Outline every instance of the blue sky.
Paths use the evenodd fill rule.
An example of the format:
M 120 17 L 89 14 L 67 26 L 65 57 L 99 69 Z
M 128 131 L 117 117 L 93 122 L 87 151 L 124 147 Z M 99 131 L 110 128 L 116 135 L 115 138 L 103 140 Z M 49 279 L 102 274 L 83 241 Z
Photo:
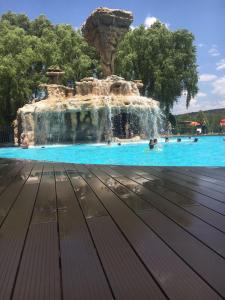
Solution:
M 195 43 L 197 47 L 197 62 L 199 66 L 199 93 L 191 102 L 188 112 L 216 108 L 225 107 L 225 0 L 125 0 L 121 1 L 115 0 L 66 0 L 62 1 L 56 0 L 0 0 L 0 14 L 10 10 L 19 13 L 26 13 L 30 18 L 34 18 L 41 14 L 45 14 L 53 23 L 65 23 L 73 25 L 75 28 L 80 27 L 87 17 L 96 7 L 103 6 L 131 10 L 134 15 L 134 21 L 132 25 L 135 26 L 142 24 L 149 26 L 157 19 L 167 24 L 171 30 L 175 30 L 179 28 L 185 28 L 194 33 L 196 39 Z M 174 108 L 174 113 L 182 113 L 186 112 L 184 97 L 181 98 Z

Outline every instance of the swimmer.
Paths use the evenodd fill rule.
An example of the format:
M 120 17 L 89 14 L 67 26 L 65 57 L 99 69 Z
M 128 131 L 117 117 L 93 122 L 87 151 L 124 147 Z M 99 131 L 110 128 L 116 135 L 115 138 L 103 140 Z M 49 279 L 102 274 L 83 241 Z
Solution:
M 167 137 L 165 137 L 165 142 L 169 142 L 169 138 Z
M 177 138 L 177 142 L 181 142 L 181 138 Z
M 194 142 L 198 142 L 198 138 L 196 138 L 195 137 Z
M 116 145 L 121 146 L 121 142 L 117 142 L 119 143 Z
M 154 147 L 155 143 L 154 143 L 153 139 L 150 139 L 149 146 L 150 150 L 154 149 Z
M 154 139 L 154 144 L 157 144 L 158 142 L 157 138 Z

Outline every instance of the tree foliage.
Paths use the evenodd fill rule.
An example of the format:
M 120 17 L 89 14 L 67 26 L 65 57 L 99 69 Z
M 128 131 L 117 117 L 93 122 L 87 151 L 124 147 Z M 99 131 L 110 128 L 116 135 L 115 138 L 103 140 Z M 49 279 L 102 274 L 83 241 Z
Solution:
M 0 23 L 0 124 L 9 123 L 14 119 L 18 108 L 28 102 L 33 92 L 39 83 L 48 81 L 44 73 L 50 65 L 59 65 L 65 72 L 62 83 L 67 84 L 68 80 L 75 82 L 83 77 L 92 75 L 93 69 L 100 70 L 98 57 L 94 49 L 88 46 L 81 34 L 80 30 L 75 30 L 69 25 L 54 25 L 43 15 L 32 21 L 24 14 L 16 14 L 9 12 L 1 16 Z
M 196 61 L 196 50 L 193 44 L 194 38 L 192 34 L 186 30 L 179 30 L 172 32 L 162 23 L 156 22 L 151 27 L 146 29 L 143 25 L 131 31 L 130 30 L 120 44 L 117 54 L 116 65 L 116 69 L 119 74 L 127 79 L 141 79 L 144 84 L 144 91 L 146 95 L 158 100 L 168 114 L 174 103 L 182 94 L 185 90 L 187 96 L 186 101 L 188 107 L 191 98 L 195 96 L 198 90 L 197 85 L 198 79 Z

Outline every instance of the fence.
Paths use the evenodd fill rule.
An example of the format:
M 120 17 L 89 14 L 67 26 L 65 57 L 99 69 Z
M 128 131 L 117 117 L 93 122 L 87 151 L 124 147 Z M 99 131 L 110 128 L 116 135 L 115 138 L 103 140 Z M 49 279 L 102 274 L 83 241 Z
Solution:
M 1 126 L 0 124 L 0 144 L 3 144 L 14 143 L 14 130 L 12 126 L 6 126 L 8 125 Z

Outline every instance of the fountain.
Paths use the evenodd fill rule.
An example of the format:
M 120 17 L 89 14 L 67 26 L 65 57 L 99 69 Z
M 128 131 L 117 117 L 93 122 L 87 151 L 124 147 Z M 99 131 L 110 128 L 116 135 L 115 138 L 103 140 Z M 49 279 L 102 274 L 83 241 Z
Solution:
M 128 30 L 133 18 L 131 12 L 119 10 L 114 10 L 106 8 L 99 8 L 94 11 L 83 26 L 82 30 L 85 37 L 90 44 L 95 46 L 100 55 L 104 79 L 97 79 L 93 77 L 83 78 L 80 82 L 76 82 L 76 88 L 74 89 L 59 84 L 59 80 L 63 72 L 58 68 L 48 70 L 47 74 L 50 78 L 50 83 L 40 85 L 40 89 L 46 95 L 45 99 L 38 101 L 34 100 L 32 104 L 27 104 L 18 110 L 17 115 L 17 138 L 22 131 L 27 133 L 30 143 L 35 145 L 42 144 L 68 143 L 85 142 L 96 142 L 112 140 L 127 139 L 137 140 L 141 138 L 150 138 L 157 137 L 158 133 L 158 128 L 161 118 L 161 113 L 158 102 L 150 98 L 142 97 L 139 92 L 143 85 L 140 80 L 127 81 L 118 76 L 114 75 L 114 62 L 117 45 L 121 39 Z

